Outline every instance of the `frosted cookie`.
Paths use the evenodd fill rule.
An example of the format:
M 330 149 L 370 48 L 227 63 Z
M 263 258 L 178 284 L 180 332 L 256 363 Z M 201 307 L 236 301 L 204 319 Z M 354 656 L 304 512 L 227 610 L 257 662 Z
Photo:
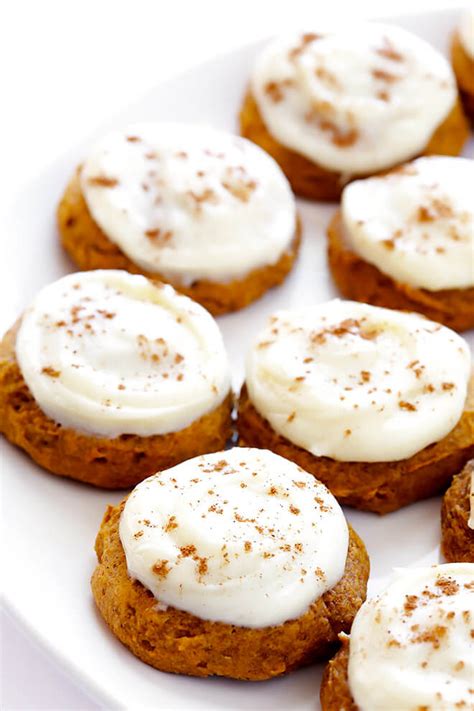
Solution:
M 237 448 L 227 451 L 198 457 L 144 480 L 121 505 L 107 509 L 95 544 L 99 563 L 92 577 L 92 590 L 98 609 L 114 634 L 141 660 L 161 670 L 197 676 L 221 675 L 238 679 L 261 680 L 284 674 L 317 658 L 327 658 L 337 643 L 339 632 L 349 630 L 355 614 L 365 598 L 369 564 L 364 545 L 345 520 L 342 510 L 328 490 L 300 467 L 266 450 Z
M 465 11 L 460 20 L 459 24 L 452 37 L 451 50 L 451 59 L 465 111 L 470 118 L 474 120 L 474 8 Z
M 354 621 L 350 636 L 345 638 L 343 647 L 327 666 L 321 688 L 321 711 L 379 711 L 383 709 L 401 711 L 473 709 L 474 699 L 474 565 L 457 563 L 399 571 L 388 587 L 380 594 L 364 603 Z
M 345 297 L 381 306 L 419 312 L 458 331 L 474 328 L 474 208 L 472 196 L 474 181 L 474 161 L 463 158 L 441 157 L 419 158 L 386 175 L 353 182 L 344 189 L 340 209 L 333 218 L 328 229 L 328 261 L 334 280 Z
M 474 460 L 470 460 L 462 471 L 455 476 L 451 485 L 444 496 L 441 512 L 441 529 L 442 533 L 441 548 L 444 556 L 448 561 L 469 562 L 474 563 Z
M 455 332 L 420 316 L 348 301 L 334 300 L 326 303 L 276 313 L 257 338 L 247 357 L 245 383 L 240 395 L 238 425 L 241 445 L 268 448 L 294 461 L 325 484 L 341 503 L 383 514 L 439 492 L 474 453 L 474 379 L 470 380 L 471 363 L 468 345 Z
M 134 485 L 161 467 L 171 466 L 196 454 L 222 449 L 230 435 L 232 402 L 228 362 L 220 332 L 213 318 L 200 306 L 167 285 L 160 285 L 140 276 L 116 270 L 69 274 L 42 289 L 16 325 L 7 333 L 0 345 L 0 429 L 9 440 L 26 451 L 37 463 L 54 473 L 108 488 L 122 488 Z
M 241 133 L 265 149 L 279 163 L 297 194 L 313 199 L 336 200 L 349 180 L 387 170 L 418 155 L 437 154 L 457 155 L 468 137 L 468 126 L 458 98 L 454 75 L 446 59 L 425 41 L 398 27 L 375 23 L 345 26 L 338 31 L 323 31 L 279 38 L 266 47 L 257 60 L 240 115 Z
M 151 123 L 132 126 L 127 131 L 116 131 L 103 138 L 93 149 L 68 186 L 58 208 L 58 223 L 63 246 L 80 269 L 118 268 L 170 283 L 178 290 L 196 300 L 214 314 L 220 314 L 246 306 L 270 288 L 282 282 L 291 268 L 299 247 L 300 233 L 294 198 L 287 180 L 276 163 L 264 151 L 245 139 L 218 130 L 196 125 Z

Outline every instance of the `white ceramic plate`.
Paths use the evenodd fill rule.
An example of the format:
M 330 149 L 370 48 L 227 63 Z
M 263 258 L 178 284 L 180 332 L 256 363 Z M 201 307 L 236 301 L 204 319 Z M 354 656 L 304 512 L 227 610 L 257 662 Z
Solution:
M 4 535 L 8 540 L 3 561 L 5 599 L 8 607 L 71 674 L 107 708 L 150 708 L 212 711 L 219 709 L 317 709 L 322 666 L 313 666 L 271 682 L 249 683 L 217 679 L 200 680 L 161 673 L 135 659 L 110 633 L 95 610 L 88 583 L 95 563 L 93 544 L 106 503 L 117 503 L 124 494 L 101 491 L 44 473 L 20 451 L 3 442 L 3 467 Z M 35 183 L 25 188 L 17 203 L 12 205 L 3 228 L 8 237 L 6 246 L 10 277 L 2 282 L 0 329 L 5 330 L 41 286 L 74 269 L 59 247 L 55 227 L 55 206 L 70 174 L 88 147 L 82 144 L 51 166 Z M 97 136 L 109 128 L 140 120 L 182 120 L 204 122 L 231 130 L 236 127 L 236 113 L 259 45 L 252 45 L 200 66 L 169 83 L 161 85 L 98 130 Z M 268 315 L 278 308 L 323 301 L 336 295 L 326 265 L 324 232 L 333 207 L 299 201 L 304 224 L 304 237 L 300 258 L 287 282 L 244 311 L 218 319 L 234 365 L 236 388 L 241 384 L 244 352 Z M 411 566 L 439 561 L 439 499 L 431 499 L 382 518 L 370 514 L 346 510 L 347 516 L 367 545 L 373 567 L 368 594 L 372 594 L 386 583 L 394 566 Z M 445 51 L 458 13 L 445 11 L 395 20 Z

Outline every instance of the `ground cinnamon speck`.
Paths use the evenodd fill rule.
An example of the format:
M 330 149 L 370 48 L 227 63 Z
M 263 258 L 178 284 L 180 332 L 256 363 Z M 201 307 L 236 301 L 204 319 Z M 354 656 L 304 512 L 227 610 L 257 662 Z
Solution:
M 180 553 L 181 557 L 185 558 L 188 557 L 195 555 L 196 551 L 196 547 L 194 545 L 190 544 L 191 545 L 184 546 L 180 548 Z
M 155 563 L 152 567 L 152 572 L 159 577 L 165 579 L 168 575 L 171 569 L 168 565 L 169 560 L 162 560 Z
M 111 188 L 116 187 L 120 182 L 115 178 L 114 178 L 101 175 L 97 176 L 90 177 L 87 181 L 89 185 L 96 187 L 104 187 Z
M 52 378 L 56 378 L 60 377 L 61 372 L 58 370 L 50 366 L 46 366 L 41 369 L 41 373 L 48 376 Z
M 168 532 L 177 528 L 178 524 L 176 520 L 176 518 L 173 514 L 169 519 L 167 523 L 165 524 L 164 529 L 165 532 Z
M 416 406 L 409 402 L 405 401 L 399 401 L 398 406 L 399 404 L 399 408 L 408 411 L 415 411 L 417 410 Z

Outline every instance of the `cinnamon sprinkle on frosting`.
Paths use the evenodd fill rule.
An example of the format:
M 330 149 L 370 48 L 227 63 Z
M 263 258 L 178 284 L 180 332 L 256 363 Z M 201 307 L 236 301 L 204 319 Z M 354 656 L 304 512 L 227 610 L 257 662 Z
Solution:
M 161 603 L 187 611 L 202 618 L 252 627 L 272 625 L 298 617 L 310 604 L 339 580 L 344 571 L 348 547 L 348 530 L 340 507 L 325 487 L 293 463 L 265 450 L 240 448 L 197 457 L 146 479 L 129 495 L 120 520 L 120 538 L 125 552 L 129 574 L 150 590 Z M 322 502 L 317 508 L 313 504 L 314 495 Z M 219 517 L 218 525 L 211 513 Z
M 359 707 L 381 708 L 387 706 L 403 709 L 471 708 L 474 692 L 474 642 L 465 621 L 461 619 L 463 608 L 473 605 L 472 592 L 466 590 L 465 583 L 474 575 L 474 564 L 457 563 L 399 571 L 390 585 L 377 596 L 365 602 L 358 613 L 352 627 L 349 651 L 348 678 L 354 702 Z M 375 663 L 377 670 L 376 679 L 369 673 Z
M 249 399 L 257 411 L 279 435 L 316 456 L 326 456 L 339 461 L 379 462 L 406 459 L 450 432 L 463 413 L 470 374 L 470 361 L 467 346 L 457 334 L 419 316 L 352 302 L 335 300 L 325 304 L 277 313 L 260 334 L 247 360 L 246 386 Z M 432 352 L 445 354 L 433 360 Z M 378 437 L 373 436 L 374 431 L 385 434 Z

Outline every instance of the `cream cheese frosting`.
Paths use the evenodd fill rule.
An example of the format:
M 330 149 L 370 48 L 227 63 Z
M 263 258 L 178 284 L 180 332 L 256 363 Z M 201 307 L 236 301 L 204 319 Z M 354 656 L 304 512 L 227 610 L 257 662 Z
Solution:
M 276 162 L 260 148 L 246 139 L 204 126 L 166 123 L 150 123 L 131 126 L 125 131 L 114 131 L 98 143 L 83 165 L 80 176 L 82 192 L 93 218 L 107 236 L 135 263 L 148 272 L 157 273 L 177 285 L 189 285 L 200 279 L 222 282 L 243 277 L 256 268 L 276 263 L 294 238 L 296 226 L 295 200 L 288 183 Z
M 340 580 L 344 572 L 348 548 L 348 527 L 340 507 L 328 490 L 312 476 L 293 463 L 269 451 L 235 447 L 228 451 L 200 456 L 150 477 L 137 486 L 126 502 L 120 521 L 120 538 L 125 552 L 129 574 L 152 592 L 162 606 L 172 606 L 204 619 L 253 628 L 278 625 L 303 615 L 311 604 Z
M 283 145 L 327 169 L 347 174 L 375 172 L 411 158 L 423 151 L 435 131 L 448 115 L 456 100 L 456 86 L 454 76 L 446 59 L 424 40 L 396 26 L 372 23 L 348 26 L 338 31 L 321 31 L 278 38 L 264 50 L 258 60 L 251 80 L 251 90 L 268 131 Z
M 407 458 L 449 433 L 461 417 L 465 403 L 471 366 L 469 349 L 465 341 L 453 331 L 413 313 L 406 313 L 338 299 L 326 303 L 276 313 L 261 332 L 247 358 L 246 385 L 251 402 L 276 432 L 316 456 L 325 456 L 342 461 L 393 461 Z
M 345 237 L 350 247 L 368 262 L 399 282 L 433 291 L 447 289 L 461 289 L 474 287 L 474 204 L 472 193 L 474 182 L 474 161 L 466 158 L 440 157 L 420 158 L 384 176 L 355 181 L 343 190 L 341 208 Z
M 365 602 L 357 613 L 350 635 L 348 674 L 349 686 L 357 708 L 361 711 L 417 711 L 423 709 L 449 711 L 474 708 L 474 564 L 456 563 L 401 571 L 381 594 Z
M 42 289 L 24 314 L 16 339 L 16 356 L 25 381 L 42 411 L 61 425 L 95 435 L 110 437 L 126 434 L 146 436 L 180 430 L 219 405 L 228 393 L 230 386 L 229 365 L 218 326 L 207 311 L 187 297 L 177 294 L 171 286 L 155 284 L 144 277 L 117 270 L 99 270 L 68 275 Z
M 458 35 L 462 46 L 467 55 L 474 61 L 474 6 L 464 12 L 461 17 L 458 28 Z

